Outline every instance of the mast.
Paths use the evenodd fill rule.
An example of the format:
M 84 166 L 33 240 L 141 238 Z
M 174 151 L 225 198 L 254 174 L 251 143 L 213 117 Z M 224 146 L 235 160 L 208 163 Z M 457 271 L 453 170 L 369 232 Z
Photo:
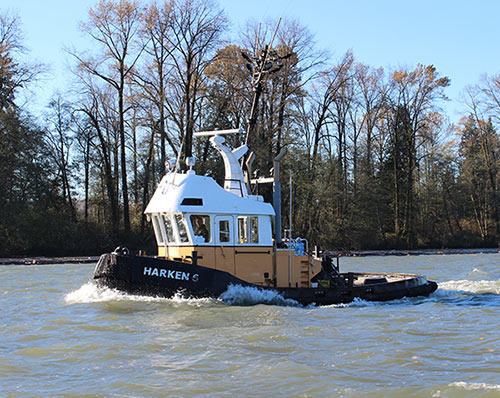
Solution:
M 249 62 L 245 65 L 252 73 L 252 87 L 253 95 L 250 110 L 246 135 L 244 143 L 248 145 L 249 138 L 253 136 L 257 122 L 257 115 L 258 105 L 263 89 L 263 83 L 266 76 L 274 73 L 280 70 L 283 66 L 282 60 L 289 57 L 292 54 L 281 57 L 275 51 L 270 49 L 276 36 L 281 21 L 280 17 L 276 26 L 275 31 L 270 44 L 265 45 L 258 55 L 258 44 L 256 47 L 256 53 L 252 58 L 246 53 L 242 51 L 242 56 Z M 258 43 L 258 36 L 255 41 Z
M 252 74 L 252 91 L 253 93 L 247 125 L 247 129 L 245 139 L 245 143 L 250 149 L 248 153 L 242 160 L 242 170 L 244 167 L 245 180 L 248 185 L 247 190 L 251 192 L 250 185 L 252 173 L 252 164 L 255 158 L 255 154 L 252 150 L 252 141 L 255 136 L 257 123 L 258 109 L 259 102 L 263 91 L 266 78 L 279 71 L 284 66 L 283 61 L 291 56 L 292 52 L 280 56 L 276 51 L 272 49 L 272 44 L 276 36 L 281 21 L 280 17 L 276 26 L 271 42 L 263 47 L 259 53 L 259 42 L 260 28 L 256 40 L 256 50 L 255 54 L 252 58 L 245 52 L 242 53 L 243 58 L 249 62 L 245 65 Z M 251 181 L 273 182 L 273 206 L 276 214 L 274 226 L 275 231 L 275 243 L 280 244 L 282 239 L 281 232 L 281 198 L 280 171 L 279 162 L 287 152 L 285 147 L 273 160 L 273 166 L 274 172 L 271 179 L 257 179 Z

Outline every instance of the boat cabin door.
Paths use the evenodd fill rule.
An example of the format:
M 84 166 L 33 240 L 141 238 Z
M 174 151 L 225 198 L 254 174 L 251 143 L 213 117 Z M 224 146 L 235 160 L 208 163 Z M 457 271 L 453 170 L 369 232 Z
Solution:
M 215 234 L 216 232 L 215 240 L 216 246 L 215 250 L 216 268 L 217 269 L 229 272 L 234 275 L 235 270 L 234 257 L 234 227 L 233 218 L 230 216 L 215 216 Z

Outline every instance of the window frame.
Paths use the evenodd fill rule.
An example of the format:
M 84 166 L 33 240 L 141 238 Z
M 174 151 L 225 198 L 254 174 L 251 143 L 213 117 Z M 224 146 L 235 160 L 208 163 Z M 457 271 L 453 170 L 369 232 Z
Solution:
M 238 239 L 238 244 L 248 244 L 249 242 L 249 238 L 248 234 L 249 230 L 248 225 L 248 221 L 249 221 L 247 216 L 238 216 L 237 219 L 238 235 L 237 233 Z
M 216 215 L 214 220 L 215 222 L 215 239 L 214 244 L 223 246 L 225 245 L 229 246 L 233 246 L 235 237 L 234 236 L 234 218 L 231 216 Z M 227 222 L 228 228 L 228 232 L 229 241 L 223 241 L 219 238 L 221 238 L 221 222 Z
M 187 224 L 185 215 L 186 214 L 182 213 L 177 212 L 179 213 L 172 213 L 173 220 L 174 222 L 172 223 L 175 228 L 175 230 L 177 234 L 176 239 L 177 237 L 177 244 L 182 245 L 187 245 L 191 244 L 191 241 L 190 230 Z M 186 237 L 186 240 L 182 240 L 181 237 L 181 233 L 179 229 L 179 225 L 180 225 L 185 228 L 184 229 Z
M 248 215 L 242 216 L 237 216 L 237 244 L 242 245 L 259 245 L 260 238 L 259 229 L 259 216 L 255 215 Z M 254 226 L 256 226 L 256 230 L 254 230 Z
M 163 213 L 161 215 L 162 217 L 162 221 L 161 226 L 163 227 L 164 231 L 164 235 L 166 239 L 166 243 L 169 244 L 178 244 L 179 242 L 178 236 L 176 235 L 174 222 L 173 221 L 171 217 L 171 214 L 167 213 Z M 169 222 L 170 226 L 172 240 L 169 239 L 169 236 L 167 228 L 167 221 Z
M 249 237 L 249 244 L 259 244 L 260 239 L 259 228 L 259 217 L 257 216 L 248 216 L 249 224 L 249 232 L 248 230 Z M 256 227 L 255 231 L 254 229 L 254 224 Z M 254 240 L 255 235 L 256 236 L 256 240 Z
M 163 229 L 161 225 L 162 219 L 162 214 L 154 214 L 152 218 L 153 226 L 153 228 L 158 246 L 165 246 L 166 242 L 164 233 Z
M 185 219 L 190 221 L 189 222 L 190 230 L 192 234 L 192 239 L 195 244 L 212 244 L 214 240 L 214 237 L 212 225 L 212 219 L 211 215 L 207 214 L 203 214 L 195 213 L 188 215 L 190 216 Z M 202 235 L 197 235 L 195 230 L 195 226 L 193 223 L 193 217 L 199 217 L 204 218 L 209 221 L 204 223 L 208 230 L 208 236 L 209 240 L 207 241 L 201 242 L 197 242 L 196 237 Z

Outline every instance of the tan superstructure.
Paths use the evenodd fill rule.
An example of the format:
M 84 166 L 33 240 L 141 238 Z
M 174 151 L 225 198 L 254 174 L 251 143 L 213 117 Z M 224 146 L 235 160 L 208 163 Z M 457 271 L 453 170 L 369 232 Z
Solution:
M 320 260 L 308 255 L 296 255 L 295 250 L 283 249 L 274 250 L 272 246 L 268 247 L 257 246 L 255 247 L 227 246 L 211 247 L 205 246 L 158 247 L 158 257 L 192 263 L 193 251 L 197 253 L 197 264 L 207 267 L 227 272 L 245 281 L 258 285 L 284 287 L 311 287 L 310 280 L 320 269 Z M 276 275 L 274 271 L 274 256 L 276 260 Z

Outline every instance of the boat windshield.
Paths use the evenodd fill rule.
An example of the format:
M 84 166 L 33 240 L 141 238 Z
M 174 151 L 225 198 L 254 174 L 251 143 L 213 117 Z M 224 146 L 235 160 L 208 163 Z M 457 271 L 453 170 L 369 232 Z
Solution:
M 163 218 L 166 235 L 167 241 L 169 243 L 175 243 L 176 241 L 173 229 L 172 222 L 169 216 L 167 215 L 163 215 L 162 218 Z
M 183 214 L 176 213 L 174 216 L 179 236 L 179 238 L 181 243 L 188 243 L 189 241 L 189 237 L 188 235 L 184 217 Z
M 182 213 L 174 214 L 164 214 L 156 214 L 152 217 L 154 230 L 158 245 L 162 246 L 168 244 L 190 243 L 190 240 L 185 217 Z
M 158 245 L 162 246 L 165 243 L 164 240 L 162 229 L 160 225 L 160 219 L 158 216 L 154 215 L 152 218 L 153 222 L 153 227 L 157 241 Z

